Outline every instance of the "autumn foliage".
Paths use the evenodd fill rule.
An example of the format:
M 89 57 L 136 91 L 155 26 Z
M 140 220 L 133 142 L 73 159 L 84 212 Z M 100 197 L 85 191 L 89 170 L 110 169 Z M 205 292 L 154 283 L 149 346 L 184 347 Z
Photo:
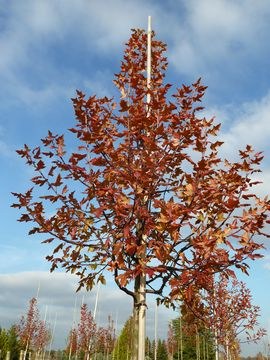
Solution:
M 260 199 L 252 190 L 258 182 L 252 180 L 260 165 L 263 156 L 249 145 L 239 151 L 239 159 L 235 162 L 221 159 L 218 152 L 223 143 L 216 138 L 221 125 L 200 115 L 201 103 L 206 88 L 199 80 L 188 86 L 184 85 L 173 92 L 170 85 L 165 82 L 167 63 L 165 55 L 166 45 L 152 37 L 152 63 L 151 84 L 147 87 L 146 74 L 146 32 L 134 29 L 126 47 L 120 71 L 115 77 L 114 83 L 120 94 L 120 99 L 99 98 L 95 95 L 88 97 L 78 90 L 76 98 L 72 99 L 76 121 L 70 131 L 78 145 L 77 149 L 65 147 L 65 136 L 48 132 L 41 145 L 32 149 L 26 145 L 18 153 L 34 171 L 31 188 L 24 193 L 14 193 L 18 201 L 13 206 L 23 211 L 19 221 L 34 224 L 29 234 L 45 234 L 45 243 L 55 243 L 55 249 L 47 258 L 52 264 L 52 269 L 62 267 L 80 277 L 80 287 L 91 289 L 96 281 L 105 282 L 105 270 L 111 271 L 119 288 L 135 298 L 135 290 L 129 285 L 143 273 L 146 277 L 146 293 L 163 294 L 166 286 L 166 297 L 168 301 L 178 300 L 184 290 L 190 298 L 194 289 L 205 287 L 214 273 L 222 271 L 230 277 L 232 264 L 246 273 L 248 266 L 245 260 L 257 258 L 263 246 L 259 240 L 260 236 L 270 236 L 263 231 L 269 220 L 269 199 Z
M 256 342 L 266 335 L 266 330 L 259 327 L 258 319 L 260 314 L 260 310 L 259 306 L 254 305 L 252 301 L 252 296 L 250 291 L 243 282 L 233 279 L 230 282 L 225 276 L 221 275 L 212 283 L 212 287 L 202 296 L 202 300 L 205 305 L 205 312 L 208 314 L 203 319 L 216 335 L 219 343 L 224 349 L 226 354 L 226 347 L 231 353 L 240 351 L 238 343 Z
M 22 316 L 19 323 L 16 326 L 16 331 L 19 337 L 21 345 L 26 352 L 30 349 L 38 352 L 44 351 L 51 338 L 51 334 L 50 330 L 47 325 L 44 321 L 40 319 L 39 311 L 37 305 L 37 298 L 32 298 L 29 302 L 29 307 L 26 316 Z
M 93 354 L 100 353 L 107 355 L 112 352 L 115 344 L 116 338 L 114 324 L 110 316 L 108 319 L 108 323 L 106 327 L 98 327 L 92 314 L 88 309 L 87 304 L 81 305 L 80 320 L 77 327 L 72 329 L 69 335 L 68 340 L 67 352 L 71 354 L 81 354 L 84 359 L 89 359 Z

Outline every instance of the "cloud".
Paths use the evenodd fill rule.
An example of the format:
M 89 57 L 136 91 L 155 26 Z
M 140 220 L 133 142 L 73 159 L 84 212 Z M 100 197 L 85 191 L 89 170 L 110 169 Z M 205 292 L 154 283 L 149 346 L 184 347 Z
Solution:
M 0 302 L 1 326 L 8 327 L 12 324 L 18 322 L 21 316 L 26 313 L 29 301 L 32 297 L 36 297 L 38 291 L 38 301 L 41 319 L 45 316 L 45 311 L 47 311 L 47 319 L 51 328 L 57 312 L 56 333 L 54 347 L 61 347 L 65 345 L 65 341 L 72 326 L 75 300 L 76 298 L 75 320 L 77 321 L 79 317 L 79 308 L 82 301 L 88 304 L 89 308 L 93 311 L 95 300 L 95 291 L 87 293 L 83 291 L 76 295 L 77 278 L 69 274 L 41 272 L 28 272 L 0 275 L 0 283 L 1 291 Z M 97 320 L 104 326 L 107 320 L 107 316 L 111 314 L 115 320 L 118 311 L 118 323 L 119 328 L 130 314 L 130 300 L 123 297 L 122 293 L 112 289 L 107 294 L 103 287 L 100 291 L 99 311 Z
M 51 274 L 47 272 L 37 271 L 39 272 L 25 272 L 0 275 L 0 285 L 1 291 L 0 300 L 1 326 L 7 328 L 13 324 L 18 322 L 22 315 L 26 313 L 29 301 L 33 297 L 38 296 L 39 309 L 41 318 L 46 315 L 48 324 L 52 329 L 56 317 L 56 330 L 53 348 L 64 347 L 68 333 L 71 328 L 73 323 L 79 321 L 79 308 L 82 302 L 87 303 L 89 309 L 93 312 L 95 304 L 97 287 L 91 292 L 82 291 L 76 294 L 77 282 L 77 278 L 70 274 L 56 272 Z M 113 285 L 112 280 L 108 279 L 108 285 L 100 287 L 97 316 L 96 320 L 99 326 L 106 326 L 108 315 L 111 315 L 116 323 L 117 332 L 120 332 L 125 322 L 131 314 L 132 310 L 132 303 L 131 298 L 126 295 Z M 158 312 L 159 320 L 159 326 L 158 335 L 165 338 L 167 334 L 167 327 L 169 319 L 177 317 L 177 313 L 174 313 L 163 307 L 159 307 Z M 154 299 L 149 297 L 147 313 L 147 332 L 152 338 L 154 335 L 154 314 L 155 310 Z
M 268 0 L 260 1 L 254 8 L 254 2 L 250 0 L 246 1 L 238 0 L 207 0 L 201 1 L 191 0 L 183 3 L 184 9 L 176 7 L 171 35 L 173 46 L 171 50 L 171 59 L 173 64 L 181 73 L 185 73 L 193 76 L 198 73 L 213 79 L 228 67 L 232 73 L 239 73 L 243 72 L 243 62 L 245 65 L 245 58 L 256 58 L 258 54 L 267 53 L 264 44 L 267 39 L 269 24 L 268 18 L 270 10 Z M 184 14 L 184 21 L 177 21 L 182 11 Z
M 97 89 L 106 89 L 111 82 L 111 77 L 106 79 L 102 76 L 96 77 L 96 57 L 102 60 L 102 56 L 111 59 L 115 56 L 118 62 L 116 51 L 122 48 L 130 33 L 130 28 L 139 27 L 146 27 L 148 13 L 158 13 L 157 7 L 148 5 L 140 0 L 131 3 L 118 0 L 104 2 L 95 0 L 91 1 L 79 0 L 75 3 L 70 0 L 60 0 L 55 2 L 27 0 L 23 2 L 16 0 L 5 7 L 5 14 L 0 34 L 0 82 L 6 86 L 0 91 L 1 107 L 13 106 L 18 102 L 29 107 L 42 106 L 56 98 L 70 97 L 73 91 L 87 80 L 88 76 L 97 84 Z M 106 68 L 102 69 L 106 74 Z
M 247 144 L 251 145 L 255 152 L 262 152 L 265 157 L 262 162 L 260 168 L 263 172 L 259 173 L 252 174 L 251 180 L 263 182 L 255 186 L 254 190 L 258 196 L 263 197 L 270 194 L 270 166 L 269 149 L 270 127 L 270 92 L 269 92 L 260 99 L 250 101 L 236 106 L 231 104 L 227 105 L 210 107 L 202 112 L 200 116 L 203 117 L 210 118 L 215 117 L 215 122 L 222 124 L 220 133 L 217 138 L 225 143 L 220 148 L 219 154 L 222 158 L 226 158 L 231 161 L 237 161 L 239 158 L 239 150 L 243 150 Z
M 0 47 L 3 51 L 3 55 L 0 60 L 0 65 L 10 68 L 16 65 L 18 66 L 30 60 L 32 55 L 36 52 L 42 54 L 41 49 L 51 44 L 66 44 L 72 47 L 76 52 L 77 44 L 81 44 L 88 49 L 98 51 L 97 47 L 107 53 L 111 53 L 112 49 L 120 46 L 122 42 L 126 40 L 131 28 L 136 27 L 146 27 L 148 10 L 152 12 L 157 12 L 154 6 L 149 6 L 140 0 L 133 3 L 128 3 L 122 0 L 110 0 L 105 2 L 94 0 L 90 2 L 83 0 L 78 0 L 75 5 L 71 0 L 61 0 L 54 2 L 27 0 L 22 3 L 17 0 L 12 3 L 7 12 L 7 17 L 5 26 L 1 34 L 1 42 Z
M 269 142 L 270 132 L 270 92 L 263 97 L 263 98 L 240 105 L 237 109 L 226 114 L 225 117 L 230 118 L 230 121 L 226 120 L 224 129 L 221 134 L 222 141 L 224 141 L 223 149 L 224 153 L 229 154 L 238 149 L 244 148 L 246 144 L 250 144 L 258 151 L 267 151 Z M 217 120 L 222 121 L 222 118 Z
M 124 42 L 129 38 L 130 28 L 147 27 L 147 14 L 152 15 L 154 28 L 160 37 L 169 43 L 169 61 L 182 73 L 194 76 L 202 73 L 205 77 L 217 80 L 221 71 L 229 65 L 231 76 L 240 73 L 245 67 L 245 58 L 252 58 L 266 50 L 263 44 L 267 39 L 269 25 L 268 18 L 270 9 L 266 0 L 261 1 L 254 7 L 252 0 L 244 1 L 207 0 L 200 2 L 194 1 L 173 3 L 169 2 L 169 6 L 164 6 L 153 1 L 146 2 L 139 0 L 128 2 L 122 0 L 92 1 L 79 0 L 75 3 L 70 0 L 60 0 L 55 2 L 27 0 L 23 2 L 16 0 L 5 7 L 5 14 L 0 36 L 0 81 L 6 85 L 5 93 L 16 98 L 27 105 L 51 98 L 57 94 L 61 95 L 83 81 L 83 77 L 94 76 L 97 62 L 104 58 L 111 61 L 103 63 L 103 71 L 115 61 L 118 65 Z M 101 82 L 101 87 L 107 89 L 108 80 Z M 60 57 L 54 57 L 57 51 Z M 77 67 L 77 63 L 82 63 L 81 67 Z M 242 66 L 235 66 L 242 61 Z M 170 26 L 163 26 L 164 22 Z

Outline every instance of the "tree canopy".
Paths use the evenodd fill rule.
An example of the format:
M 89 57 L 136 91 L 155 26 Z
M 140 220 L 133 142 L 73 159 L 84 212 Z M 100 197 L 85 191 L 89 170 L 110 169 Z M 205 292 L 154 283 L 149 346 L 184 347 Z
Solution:
M 216 139 L 220 126 L 210 119 L 198 115 L 202 108 L 200 104 L 206 88 L 199 80 L 190 86 L 183 85 L 172 95 L 167 95 L 171 85 L 164 81 L 167 64 L 165 44 L 152 37 L 152 64 L 151 83 L 148 87 L 145 74 L 146 60 L 146 32 L 134 29 L 126 47 L 120 71 L 113 80 L 120 93 L 120 100 L 85 95 L 79 91 L 73 100 L 76 122 L 71 131 L 80 143 L 76 152 L 65 147 L 64 135 L 55 135 L 50 131 L 42 141 L 42 145 L 31 150 L 27 145 L 18 152 L 34 170 L 36 174 L 32 179 L 33 187 L 26 192 L 14 194 L 19 201 L 12 206 L 25 210 L 19 221 L 35 223 L 29 234 L 39 233 L 50 235 L 44 242 L 59 242 L 52 254 L 46 257 L 52 264 L 52 270 L 60 266 L 80 276 L 80 285 L 91 289 L 95 281 L 105 282 L 103 274 L 105 270 L 111 271 L 119 288 L 134 297 L 134 292 L 127 285 L 141 274 L 146 274 L 147 293 L 162 294 L 165 284 L 170 286 L 169 296 L 171 300 L 179 297 L 179 293 L 184 287 L 191 289 L 192 285 L 203 286 L 207 283 L 207 276 L 221 270 L 229 273 L 228 267 L 235 265 L 246 272 L 247 264 L 243 261 L 248 258 L 255 259 L 263 246 L 257 240 L 268 220 L 270 202 L 253 194 L 250 189 L 258 182 L 252 181 L 252 177 L 258 170 L 263 154 L 254 152 L 250 145 L 239 151 L 239 158 L 237 162 L 224 161 L 217 155 L 222 142 Z M 145 100 L 150 93 L 150 103 Z

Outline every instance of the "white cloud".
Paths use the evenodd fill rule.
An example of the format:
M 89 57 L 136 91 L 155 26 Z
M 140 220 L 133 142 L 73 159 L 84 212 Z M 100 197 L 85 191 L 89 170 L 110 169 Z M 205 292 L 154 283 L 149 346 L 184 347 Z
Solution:
M 221 131 L 217 138 L 225 143 L 221 147 L 219 153 L 221 157 L 233 161 L 239 159 L 239 150 L 243 150 L 246 146 L 248 144 L 252 146 L 256 152 L 263 152 L 264 158 L 260 167 L 262 171 L 261 173 L 256 173 L 252 175 L 252 180 L 263 182 L 255 186 L 254 190 L 258 196 L 263 197 L 270 194 L 270 154 L 269 150 L 270 128 L 270 92 L 258 100 L 251 101 L 247 103 L 241 104 L 237 107 L 230 105 L 226 105 L 221 107 L 214 107 L 204 110 L 200 115 L 210 119 L 215 115 L 216 122 L 222 124 Z
M 82 291 L 76 294 L 75 291 L 77 287 L 77 278 L 69 274 L 56 272 L 51 274 L 48 272 L 25 272 L 0 275 L 0 286 L 1 290 L 0 301 L 0 313 L 1 321 L 0 326 L 7 327 L 19 321 L 20 317 L 26 313 L 29 301 L 32 297 L 36 297 L 38 292 L 38 301 L 41 318 L 43 318 L 47 307 L 47 320 L 52 329 L 56 313 L 57 313 L 56 333 L 53 348 L 64 347 L 68 333 L 71 328 L 73 321 L 74 306 L 76 301 L 75 320 L 78 321 L 79 317 L 79 308 L 82 302 L 88 303 L 88 308 L 93 311 L 96 298 L 96 288 L 91 292 Z M 119 332 L 127 319 L 131 315 L 132 307 L 132 299 L 113 285 L 112 280 L 108 279 L 108 285 L 100 287 L 97 317 L 97 322 L 101 326 L 106 324 L 108 315 L 111 315 L 117 323 L 117 331 Z M 158 336 L 166 337 L 167 331 L 167 326 L 169 319 L 177 317 L 177 314 L 163 307 L 158 308 L 159 324 Z M 154 299 L 149 297 L 147 313 L 147 332 L 152 338 L 154 333 Z
M 8 19 L 4 31 L 2 31 L 0 47 L 4 56 L 0 56 L 2 65 L 9 66 L 16 64 L 20 64 L 25 61 L 29 61 L 29 49 L 34 49 L 56 41 L 63 40 L 68 42 L 70 35 L 75 36 L 70 41 L 78 40 L 78 42 L 83 39 L 85 47 L 92 49 L 97 46 L 105 51 L 110 53 L 112 48 L 121 46 L 121 42 L 127 39 L 130 29 L 134 27 L 146 27 L 148 11 L 152 11 L 153 15 L 159 11 L 140 0 L 133 3 L 128 3 L 122 0 L 112 0 L 104 2 L 96 0 L 90 2 L 83 0 L 76 1 L 76 5 L 72 0 L 61 0 L 54 2 L 28 0 L 23 2 L 16 0 L 10 8 Z
M 240 0 L 205 0 L 201 1 L 191 0 L 185 3 L 184 21 L 177 21 L 177 17 L 181 16 L 182 9 L 176 9 L 173 22 L 174 26 L 171 36 L 173 40 L 174 45 L 171 51 L 171 59 L 176 69 L 183 73 L 191 75 L 204 73 L 204 75 L 215 76 L 212 64 L 222 63 L 229 67 L 238 60 L 248 56 L 254 57 L 257 54 L 266 51 L 264 44 L 267 40 L 266 36 L 269 25 L 268 17 L 270 11 L 269 2 L 266 0 L 259 1 L 254 7 L 254 2 L 251 0 L 244 1 Z
M 77 282 L 77 278 L 69 274 L 42 272 L 28 272 L 0 275 L 0 283 L 1 291 L 0 302 L 1 326 L 8 327 L 12 324 L 18 322 L 21 316 L 26 313 L 29 301 L 32 297 L 36 297 L 39 287 L 38 298 L 39 308 L 41 317 L 43 317 L 45 312 L 46 306 L 48 311 L 48 319 L 52 328 L 52 322 L 57 312 L 57 321 L 55 343 L 55 347 L 64 346 L 67 335 L 72 325 L 75 299 L 77 296 L 76 320 L 78 320 L 79 314 L 79 307 L 83 301 L 88 304 L 89 309 L 93 311 L 95 299 L 95 291 L 87 293 L 83 291 L 76 295 Z M 112 288 L 107 294 L 104 286 L 100 291 L 99 310 L 100 314 L 98 315 L 101 326 L 106 323 L 108 315 L 112 315 L 115 320 L 117 310 L 118 312 L 118 323 L 121 327 L 129 315 L 130 309 L 130 302 L 128 298 L 123 297 L 122 293 Z
M 268 147 L 270 135 L 270 93 L 269 93 L 261 99 L 250 102 L 242 105 L 237 110 L 225 116 L 230 117 L 231 120 L 222 132 L 221 135 L 223 142 L 224 140 L 223 150 L 225 154 L 230 154 L 242 148 L 247 144 L 251 145 L 258 151 L 269 151 Z
M 65 70 L 65 77 L 61 72 L 61 64 L 55 64 L 49 53 L 50 47 L 54 47 L 60 51 L 73 50 L 75 59 L 78 51 L 76 63 L 81 61 L 81 50 L 86 51 L 89 57 L 93 54 L 102 53 L 106 56 L 110 55 L 117 49 L 122 48 L 130 33 L 130 28 L 146 27 L 148 12 L 157 18 L 158 11 L 155 6 L 151 6 L 140 0 L 131 3 L 118 0 L 104 2 L 95 0 L 91 1 L 79 0 L 75 3 L 70 0 L 60 0 L 55 2 L 27 0 L 23 2 L 16 0 L 6 8 L 5 21 L 0 33 L 0 82 L 6 86 L 1 92 L 4 99 L 0 106 L 10 106 L 18 101 L 27 106 L 43 105 L 58 96 L 65 97 L 70 97 L 76 85 L 82 84 L 84 80 L 79 72 L 80 68 L 75 64 Z M 98 79 L 94 79 L 95 83 L 99 89 L 104 89 L 108 83 Z M 91 68 L 83 77 L 87 78 L 91 72 Z M 32 84 L 33 80 L 36 84 Z

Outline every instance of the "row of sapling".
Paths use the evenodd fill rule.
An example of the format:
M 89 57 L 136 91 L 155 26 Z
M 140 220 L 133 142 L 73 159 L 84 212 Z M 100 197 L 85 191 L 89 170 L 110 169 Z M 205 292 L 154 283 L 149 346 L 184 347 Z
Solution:
M 215 346 L 213 337 L 210 331 L 203 322 L 200 321 L 191 313 L 182 312 L 179 318 L 172 320 L 169 325 L 167 341 L 167 348 L 169 360 L 177 359 L 182 360 L 192 360 L 196 359 L 213 360 L 215 359 Z
M 217 338 L 217 343 L 222 350 L 226 359 L 233 359 L 240 355 L 240 343 L 258 342 L 262 337 L 266 335 L 266 330 L 259 327 L 258 319 L 260 310 L 259 306 L 253 305 L 251 293 L 244 283 L 235 279 L 230 282 L 224 275 L 220 275 L 216 280 L 214 279 L 206 291 L 201 292 L 200 298 L 204 308 L 205 314 L 204 321 Z
M 194 357 L 206 356 L 206 359 L 219 359 L 219 353 L 223 354 L 221 359 L 238 359 L 240 355 L 240 343 L 258 342 L 267 332 L 263 329 L 258 327 L 259 307 L 252 304 L 252 297 L 250 291 L 246 287 L 244 283 L 233 279 L 231 281 L 223 275 L 221 275 L 211 282 L 206 290 L 198 292 L 191 301 L 182 303 L 180 317 L 172 322 L 169 326 L 167 343 L 168 345 L 168 352 L 171 358 L 176 354 L 180 354 L 179 358 L 182 359 L 184 354 L 186 359 L 187 353 Z
M 233 359 L 240 355 L 239 342 L 245 342 L 258 341 L 265 333 L 265 329 L 257 329 L 258 323 L 259 307 L 252 305 L 250 292 L 243 283 L 234 279 L 230 284 L 227 278 L 221 275 L 217 280 L 212 282 L 206 291 L 196 294 L 191 302 L 182 304 L 179 318 L 172 321 L 169 325 L 167 344 L 167 351 L 170 358 L 176 357 L 180 359 L 189 357 L 193 358 L 203 356 L 209 360 L 214 358 L 214 353 L 219 353 L 218 349 L 214 349 L 216 340 L 226 359 Z M 86 304 L 82 304 L 80 314 L 80 320 L 77 326 L 71 329 L 68 339 L 67 351 L 69 358 L 74 357 L 88 359 L 99 353 L 108 358 L 111 353 L 115 359 L 130 358 L 132 345 L 132 338 L 134 334 L 134 319 L 130 318 L 116 342 L 114 324 L 109 316 L 107 327 L 98 327 L 92 314 L 88 309 Z M 45 322 L 40 320 L 36 299 L 32 298 L 29 303 L 29 308 L 26 315 L 22 317 L 15 330 L 19 337 L 20 345 L 26 352 L 30 349 L 35 352 L 37 357 L 44 352 L 51 336 L 50 331 Z M 241 333 L 245 334 L 246 338 L 238 339 Z M 153 345 L 153 354 L 157 350 Z
M 262 199 L 252 192 L 257 183 L 252 180 L 259 169 L 263 156 L 248 145 L 240 151 L 238 161 L 222 160 L 218 152 L 223 143 L 216 138 L 221 125 L 200 115 L 201 104 L 206 88 L 199 80 L 188 86 L 183 86 L 173 91 L 165 79 L 167 64 L 165 44 L 156 39 L 153 32 L 148 36 L 151 40 L 151 76 L 149 81 L 146 74 L 148 34 L 142 30 L 133 30 L 125 49 L 120 71 L 115 77 L 114 84 L 119 90 L 119 98 L 98 97 L 94 95 L 88 97 L 79 90 L 73 101 L 76 122 L 69 133 L 75 136 L 79 148 L 71 153 L 65 144 L 65 136 L 48 132 L 41 145 L 32 149 L 26 145 L 18 153 L 34 171 L 31 188 L 23 193 L 15 193 L 17 201 L 13 206 L 23 211 L 19 221 L 34 223 L 29 234 L 45 234 L 44 243 L 56 243 L 55 251 L 46 258 L 52 263 L 51 270 L 61 267 L 78 275 L 80 288 L 91 290 L 96 282 L 105 283 L 106 272 L 110 272 L 120 290 L 133 298 L 133 309 L 136 327 L 133 357 L 139 360 L 144 358 L 144 338 L 146 295 L 152 293 L 168 304 L 173 304 L 184 296 L 189 301 L 199 289 L 206 288 L 215 273 L 222 272 L 230 278 L 233 274 L 232 267 L 236 266 L 245 272 L 248 266 L 245 260 L 260 257 L 261 244 L 260 237 L 270 235 L 263 230 L 269 221 L 270 203 L 268 199 Z
M 88 309 L 87 304 L 82 304 L 80 314 L 80 320 L 77 327 L 72 328 L 68 337 L 67 354 L 69 358 L 74 355 L 78 358 L 89 359 L 95 354 L 99 353 L 103 354 L 104 358 L 108 358 L 112 352 L 115 344 L 116 338 L 114 324 L 113 320 L 109 316 L 107 325 L 103 327 L 98 327 L 92 314 Z M 29 302 L 29 307 L 25 316 L 22 316 L 18 324 L 14 327 L 21 349 L 23 349 L 23 358 L 24 360 L 29 352 L 35 352 L 35 358 L 43 358 L 47 345 L 51 342 L 52 338 L 51 330 L 45 320 L 41 320 L 40 317 L 36 298 L 32 298 Z
M 87 360 L 91 359 L 94 355 L 98 354 L 103 354 L 104 358 L 108 359 L 114 348 L 116 337 L 115 332 L 114 323 L 110 317 L 108 319 L 108 323 L 106 327 L 98 327 L 92 314 L 88 309 L 87 304 L 81 305 L 80 320 L 77 326 L 71 330 L 68 339 L 67 352 L 69 355 L 69 360 L 73 356 Z
M 169 324 L 168 337 L 166 347 L 166 352 L 170 359 L 177 358 L 193 359 L 202 357 L 208 360 L 219 358 L 219 351 L 223 352 L 224 359 L 236 359 L 240 354 L 239 335 L 245 332 L 246 338 L 242 338 L 241 342 L 258 341 L 265 333 L 264 329 L 256 329 L 258 322 L 259 307 L 252 305 L 250 292 L 243 283 L 234 279 L 230 284 L 227 278 L 221 275 L 216 281 L 212 281 L 207 291 L 197 293 L 192 302 L 182 304 L 179 318 L 174 320 Z M 80 320 L 77 326 L 70 330 L 66 352 L 69 358 L 88 359 L 95 357 L 99 354 L 108 359 L 111 354 L 115 360 L 130 358 L 134 331 L 134 319 L 130 317 L 116 342 L 114 324 L 109 316 L 107 327 L 98 327 L 92 314 L 88 309 L 86 304 L 82 304 L 80 314 Z M 50 331 L 45 322 L 40 320 L 36 299 L 32 298 L 29 303 L 29 308 L 26 315 L 22 317 L 18 325 L 14 329 L 19 338 L 19 347 L 24 349 L 24 358 L 28 350 L 34 351 L 36 357 L 42 356 L 51 338 Z M 162 343 L 148 340 L 147 340 L 146 352 L 149 358 L 157 358 L 159 349 L 162 353 Z M 214 348 L 217 341 L 218 348 Z

